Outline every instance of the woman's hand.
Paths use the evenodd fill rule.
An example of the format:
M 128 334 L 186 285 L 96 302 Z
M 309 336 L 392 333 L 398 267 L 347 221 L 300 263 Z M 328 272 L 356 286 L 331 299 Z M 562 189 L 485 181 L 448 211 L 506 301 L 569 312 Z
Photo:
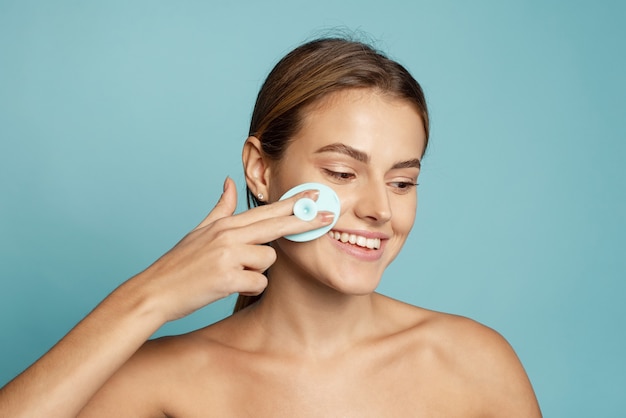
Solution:
M 317 199 L 317 191 L 306 191 L 287 199 L 252 209 L 234 216 L 237 202 L 236 187 L 232 179 L 227 178 L 224 184 L 224 191 L 217 205 L 199 225 L 182 239 L 178 244 L 135 279 L 143 281 L 157 299 L 166 321 L 180 318 L 212 302 L 234 293 L 253 295 L 261 293 L 267 285 L 267 278 L 262 274 L 277 259 L 274 248 L 264 244 L 286 235 L 298 233 L 322 227 L 332 222 L 333 214 L 321 211 L 313 221 L 305 222 L 293 216 L 293 205 L 299 198 L 306 197 Z

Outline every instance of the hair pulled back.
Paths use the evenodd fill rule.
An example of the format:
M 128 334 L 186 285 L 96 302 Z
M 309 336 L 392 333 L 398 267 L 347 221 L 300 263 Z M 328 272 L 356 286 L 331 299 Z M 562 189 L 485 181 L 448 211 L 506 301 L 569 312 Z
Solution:
M 250 124 L 249 135 L 259 138 L 264 155 L 274 161 L 280 161 L 291 139 L 301 127 L 306 108 L 332 93 L 353 88 L 371 88 L 399 99 L 403 99 L 413 104 L 422 118 L 426 136 L 425 150 L 428 143 L 429 131 L 429 122 L 427 106 L 423 92 L 419 84 L 404 67 L 365 43 L 342 38 L 321 38 L 301 45 L 289 53 L 278 62 L 266 79 L 258 94 Z M 245 296 L 239 295 L 234 313 L 257 301 L 261 296 Z M 248 207 L 254 207 L 262 204 L 248 188 L 247 193 Z

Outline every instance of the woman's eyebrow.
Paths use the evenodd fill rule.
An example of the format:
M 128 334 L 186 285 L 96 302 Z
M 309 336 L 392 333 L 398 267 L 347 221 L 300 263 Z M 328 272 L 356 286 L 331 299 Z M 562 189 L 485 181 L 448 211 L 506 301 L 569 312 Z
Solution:
M 318 149 L 315 153 L 320 153 L 331 152 L 343 154 L 348 156 L 360 162 L 368 163 L 370 159 L 369 155 L 365 153 L 350 146 L 340 143 L 334 143 L 322 147 Z
M 342 154 L 352 158 L 360 162 L 367 163 L 369 162 L 370 158 L 368 154 L 364 152 L 345 144 L 339 143 L 333 143 L 319 148 L 315 153 L 333 152 Z M 414 168 L 421 169 L 421 162 L 419 158 L 415 158 L 410 160 L 395 162 L 391 169 Z
M 392 167 L 392 169 L 412 168 L 416 168 L 420 169 L 421 167 L 421 163 L 420 159 L 417 158 L 395 163 Z

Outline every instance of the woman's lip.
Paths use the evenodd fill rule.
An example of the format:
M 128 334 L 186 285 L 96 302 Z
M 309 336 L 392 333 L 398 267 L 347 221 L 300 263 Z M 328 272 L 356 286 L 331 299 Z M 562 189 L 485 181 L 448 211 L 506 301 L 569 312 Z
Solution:
M 377 238 L 383 240 L 389 240 L 389 235 L 383 233 L 361 230 L 353 230 L 334 228 L 330 231 L 335 231 L 335 232 L 351 234 L 359 236 L 363 236 L 363 237 L 372 239 Z
M 354 257 L 363 261 L 375 261 L 379 260 L 382 256 L 384 252 L 385 245 L 388 241 L 385 239 L 381 239 L 380 249 L 370 249 L 346 242 L 346 243 L 335 239 L 326 234 L 326 238 L 327 238 L 333 242 L 333 244 L 346 253 Z

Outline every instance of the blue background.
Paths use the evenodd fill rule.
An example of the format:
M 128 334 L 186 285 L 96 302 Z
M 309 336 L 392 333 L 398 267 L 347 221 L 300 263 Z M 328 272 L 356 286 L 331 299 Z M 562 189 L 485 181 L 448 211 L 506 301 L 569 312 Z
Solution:
M 0 385 L 5 383 L 49 348 L 119 283 L 146 267 L 200 221 L 217 201 L 225 175 L 231 175 L 243 191 L 240 157 L 256 93 L 268 71 L 282 55 L 301 42 L 336 27 L 365 32 L 376 45 L 407 66 L 425 88 L 432 116 L 432 145 L 424 161 L 417 223 L 403 253 L 387 272 L 379 291 L 424 307 L 469 316 L 498 330 L 512 343 L 526 368 L 546 417 L 619 417 L 626 407 L 626 238 L 626 147 L 624 121 L 626 110 L 626 7 L 619 1 L 303 1 L 223 2 L 193 1 L 0 1 Z M 231 296 L 159 331 L 159 335 L 189 331 L 228 315 L 235 301 Z

